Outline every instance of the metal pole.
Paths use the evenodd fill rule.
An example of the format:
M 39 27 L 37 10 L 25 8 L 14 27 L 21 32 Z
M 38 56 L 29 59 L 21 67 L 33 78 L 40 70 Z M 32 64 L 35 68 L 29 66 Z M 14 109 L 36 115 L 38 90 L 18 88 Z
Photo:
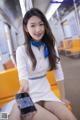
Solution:
M 13 61 L 14 65 L 16 65 L 15 60 L 13 53 L 12 45 L 11 40 L 10 32 L 9 31 L 9 27 L 5 24 L 4 23 L 5 33 L 7 42 L 9 50 L 11 60 Z

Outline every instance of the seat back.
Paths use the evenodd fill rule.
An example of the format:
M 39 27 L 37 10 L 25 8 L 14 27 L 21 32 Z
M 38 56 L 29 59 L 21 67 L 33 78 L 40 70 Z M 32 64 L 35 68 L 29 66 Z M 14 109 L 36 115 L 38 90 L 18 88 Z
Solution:
M 14 68 L 1 72 L 0 73 L 0 107 L 1 107 L 8 102 L 13 99 L 14 99 L 15 95 L 18 91 L 20 86 L 19 82 L 18 73 L 16 68 Z
M 52 70 L 53 71 L 49 71 L 47 75 L 48 80 L 51 86 L 52 91 L 54 92 L 56 96 L 60 98 L 60 94 L 57 84 L 54 71 Z
M 56 80 L 54 71 L 52 70 L 53 71 L 48 71 L 47 77 L 51 86 L 54 85 L 56 85 Z

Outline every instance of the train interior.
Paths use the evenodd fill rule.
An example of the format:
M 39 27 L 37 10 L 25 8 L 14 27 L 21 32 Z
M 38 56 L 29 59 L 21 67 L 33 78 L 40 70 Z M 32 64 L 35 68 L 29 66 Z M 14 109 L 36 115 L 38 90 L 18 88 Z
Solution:
M 1 90 L 6 88 L 7 89 L 7 81 L 10 74 L 10 79 L 13 80 L 12 76 L 17 76 L 17 78 L 18 78 L 16 70 L 16 51 L 17 47 L 23 44 L 24 44 L 25 41 L 22 26 L 22 20 L 25 13 L 27 11 L 31 8 L 34 7 L 34 8 L 38 8 L 43 12 L 47 19 L 51 28 L 52 32 L 55 37 L 58 50 L 63 70 L 64 76 L 64 82 L 66 95 L 67 99 L 71 101 L 71 108 L 78 120 L 80 120 L 80 93 L 79 95 L 80 89 L 80 42 L 80 0 L 56 0 L 58 1 L 52 0 L 11 0 L 0 0 L 0 88 Z M 9 90 L 6 91 L 6 90 L 0 91 L 0 105 L 1 107 L 5 101 L 6 104 L 5 93 L 8 94 L 9 98 L 8 101 L 12 100 L 14 97 L 14 95 L 19 88 L 19 81 L 17 81 L 16 79 L 12 82 L 9 80 L 9 88 L 12 83 L 15 86 L 15 83 L 18 84 L 18 85 L 15 90 L 10 89 L 12 93 L 9 94 Z M 57 83 L 53 83 L 51 83 L 51 87 L 54 84 L 55 88 L 54 86 L 55 90 L 56 88 L 55 84 Z M 59 97 L 59 91 L 56 90 L 56 93 Z M 51 77 L 51 73 L 50 72 L 49 77 Z M 11 98 L 11 94 L 13 94 L 12 96 Z

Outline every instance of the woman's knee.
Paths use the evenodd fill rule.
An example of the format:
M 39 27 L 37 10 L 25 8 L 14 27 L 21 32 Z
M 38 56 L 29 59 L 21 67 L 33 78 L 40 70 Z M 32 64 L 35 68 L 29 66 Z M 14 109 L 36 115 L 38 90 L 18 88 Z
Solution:
M 64 120 L 77 120 L 71 111 L 69 110 L 68 109 L 65 105 L 59 102 L 45 102 L 45 108 L 47 109 L 56 115 L 59 119 Z
M 62 114 L 60 118 L 62 119 L 60 120 L 77 120 L 73 114 L 71 113 L 73 112 L 68 112 L 67 114 L 66 112 Z

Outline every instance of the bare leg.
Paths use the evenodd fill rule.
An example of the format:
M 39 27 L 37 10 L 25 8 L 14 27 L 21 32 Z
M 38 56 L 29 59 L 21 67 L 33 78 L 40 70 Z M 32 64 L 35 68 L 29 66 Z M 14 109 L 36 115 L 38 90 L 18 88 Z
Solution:
M 56 116 L 41 106 L 37 104 L 35 105 L 37 109 L 37 112 L 34 116 L 32 120 L 59 120 Z
M 61 120 L 77 120 L 70 110 L 62 103 L 60 102 L 55 101 L 51 102 L 44 102 L 44 107 L 48 110 L 54 114 Z
M 11 114 L 10 112 L 9 119 L 7 120 L 21 120 L 20 117 L 20 112 L 16 104 L 15 104 L 12 109 Z
M 12 109 L 10 116 L 9 114 L 9 119 L 7 120 L 59 120 L 56 116 L 41 106 L 37 104 L 35 104 L 35 105 L 37 109 L 37 111 L 33 117 L 29 118 L 27 115 L 27 114 L 23 117 L 22 118 L 19 110 L 17 106 L 17 104 L 15 104 Z

